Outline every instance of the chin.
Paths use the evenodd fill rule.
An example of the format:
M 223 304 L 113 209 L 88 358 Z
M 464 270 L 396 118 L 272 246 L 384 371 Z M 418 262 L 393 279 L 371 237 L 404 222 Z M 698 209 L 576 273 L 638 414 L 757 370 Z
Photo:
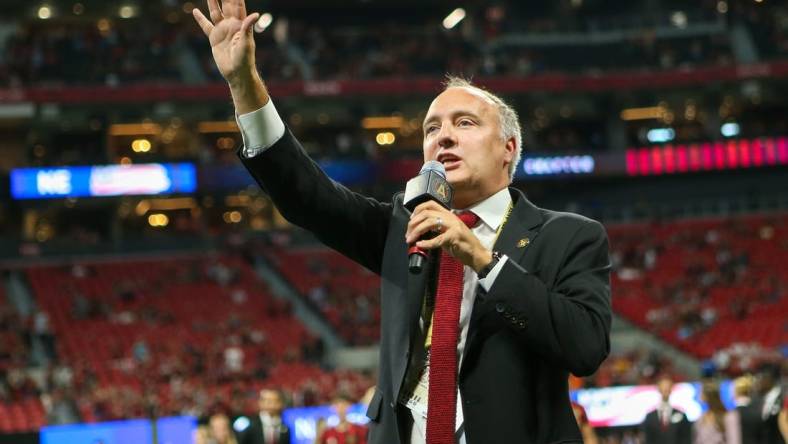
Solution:
M 468 181 L 468 175 L 464 173 L 461 169 L 454 169 L 456 170 L 446 171 L 446 179 L 454 188 L 461 187 L 463 183 Z

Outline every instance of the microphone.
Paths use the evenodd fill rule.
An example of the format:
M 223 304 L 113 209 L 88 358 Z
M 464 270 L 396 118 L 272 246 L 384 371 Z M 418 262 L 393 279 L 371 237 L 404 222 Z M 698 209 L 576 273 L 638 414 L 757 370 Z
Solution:
M 420 204 L 430 200 L 435 201 L 446 209 L 450 208 L 453 191 L 446 178 L 445 167 L 439 161 L 432 160 L 425 163 L 417 176 L 407 182 L 404 197 L 404 206 L 411 212 Z M 409 271 L 413 274 L 420 274 L 423 268 L 429 254 L 414 244 L 409 247 Z M 433 238 L 434 234 L 428 233 L 421 238 L 426 239 Z

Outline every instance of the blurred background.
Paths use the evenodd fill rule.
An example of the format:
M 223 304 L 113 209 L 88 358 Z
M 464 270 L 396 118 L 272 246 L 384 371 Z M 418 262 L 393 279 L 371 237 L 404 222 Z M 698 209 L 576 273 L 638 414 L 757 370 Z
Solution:
M 207 5 L 179 0 L 1 0 L 0 43 L 0 442 L 199 442 L 235 443 L 258 413 L 260 389 L 280 390 L 293 442 L 320 442 L 318 427 L 344 423 L 345 415 L 336 416 L 338 398 L 359 402 L 347 416 L 354 423 L 364 423 L 363 397 L 375 383 L 379 327 L 378 278 L 287 223 L 235 157 L 241 142 L 228 89 L 215 68 L 207 40 L 191 17 L 191 9 Z M 249 10 L 264 13 L 255 26 L 258 66 L 288 126 L 334 179 L 362 192 L 387 201 L 421 167 L 421 122 L 446 73 L 464 76 L 506 98 L 519 112 L 524 131 L 524 157 L 514 181 L 537 206 L 580 213 L 604 222 L 611 240 L 614 321 L 612 354 L 593 377 L 571 379 L 572 394 L 601 443 L 643 442 L 639 424 L 661 399 L 652 384 L 666 374 L 678 383 L 671 402 L 695 421 L 707 408 L 699 382 L 720 383 L 726 409 L 736 406 L 731 379 L 744 376 L 754 400 L 786 381 L 788 340 L 788 3 L 775 0 L 562 0 L 558 1 L 246 0 Z M 100 436 L 94 425 L 119 419 Z

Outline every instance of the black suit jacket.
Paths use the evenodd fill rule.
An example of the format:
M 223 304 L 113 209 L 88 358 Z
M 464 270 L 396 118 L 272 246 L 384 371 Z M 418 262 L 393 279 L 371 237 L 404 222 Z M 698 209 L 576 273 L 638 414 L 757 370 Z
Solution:
M 752 402 L 745 406 L 741 406 L 735 407 L 739 414 L 740 428 L 741 432 L 742 444 L 761 444 L 760 437 L 761 421 L 761 414 L 756 405 Z
M 250 416 L 250 425 L 243 431 L 237 434 L 238 444 L 266 444 L 264 440 L 264 427 L 259 415 Z M 290 429 L 286 424 L 281 423 L 278 444 L 290 444 Z
M 511 188 L 514 208 L 494 248 L 509 257 L 488 293 L 479 288 L 471 314 L 464 359 L 458 377 L 462 398 L 466 439 L 469 444 L 583 442 L 568 397 L 568 372 L 581 376 L 592 374 L 608 354 L 611 311 L 609 279 L 610 267 L 607 236 L 601 224 L 578 215 L 544 210 L 532 205 L 520 191 Z M 419 324 L 420 311 L 430 269 L 417 276 L 407 271 L 408 256 L 404 236 L 409 214 L 403 206 L 402 192 L 395 195 L 391 203 L 382 203 L 351 191 L 327 177 L 307 155 L 289 131 L 269 149 L 250 159 L 239 157 L 289 222 L 313 232 L 321 241 L 381 276 L 381 332 L 378 386 L 367 411 L 371 444 L 408 442 L 409 412 L 397 402 L 413 354 L 422 346 Z
M 657 410 L 650 412 L 646 417 L 642 425 L 642 429 L 645 436 L 645 444 L 690 444 L 692 439 L 692 431 L 691 424 L 687 419 L 685 414 L 673 408 L 671 415 L 671 420 L 667 426 L 663 427 L 660 421 Z M 676 421 L 672 420 L 674 415 L 679 419 Z
M 785 442 L 779 429 L 778 420 L 778 416 L 782 406 L 784 393 L 781 391 L 777 398 L 773 399 L 766 407 L 766 397 L 762 396 L 756 397 L 753 401 L 751 405 L 753 405 L 759 420 L 758 429 L 758 442 L 764 444 L 784 444 Z

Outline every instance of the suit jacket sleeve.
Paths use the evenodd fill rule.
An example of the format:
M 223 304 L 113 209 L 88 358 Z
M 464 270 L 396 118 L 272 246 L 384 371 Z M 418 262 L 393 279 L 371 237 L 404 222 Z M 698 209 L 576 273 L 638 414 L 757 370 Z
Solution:
M 278 209 L 288 221 L 313 233 L 324 243 L 376 273 L 380 273 L 387 231 L 392 212 L 392 206 L 358 194 L 329 178 L 307 154 L 288 128 L 283 137 L 272 146 L 254 157 L 246 158 L 242 155 L 243 148 L 237 152 L 242 162 L 257 182 L 270 196 Z
M 524 327 L 514 329 L 527 347 L 543 357 L 554 361 L 577 376 L 585 376 L 593 373 L 609 353 L 609 334 L 611 322 L 611 309 L 609 276 L 610 266 L 607 236 L 603 227 L 597 221 L 583 220 L 574 232 L 560 260 L 555 282 L 550 288 L 536 276 L 531 274 L 514 261 L 507 261 L 490 290 L 488 297 L 503 313 L 513 312 L 526 322 Z

